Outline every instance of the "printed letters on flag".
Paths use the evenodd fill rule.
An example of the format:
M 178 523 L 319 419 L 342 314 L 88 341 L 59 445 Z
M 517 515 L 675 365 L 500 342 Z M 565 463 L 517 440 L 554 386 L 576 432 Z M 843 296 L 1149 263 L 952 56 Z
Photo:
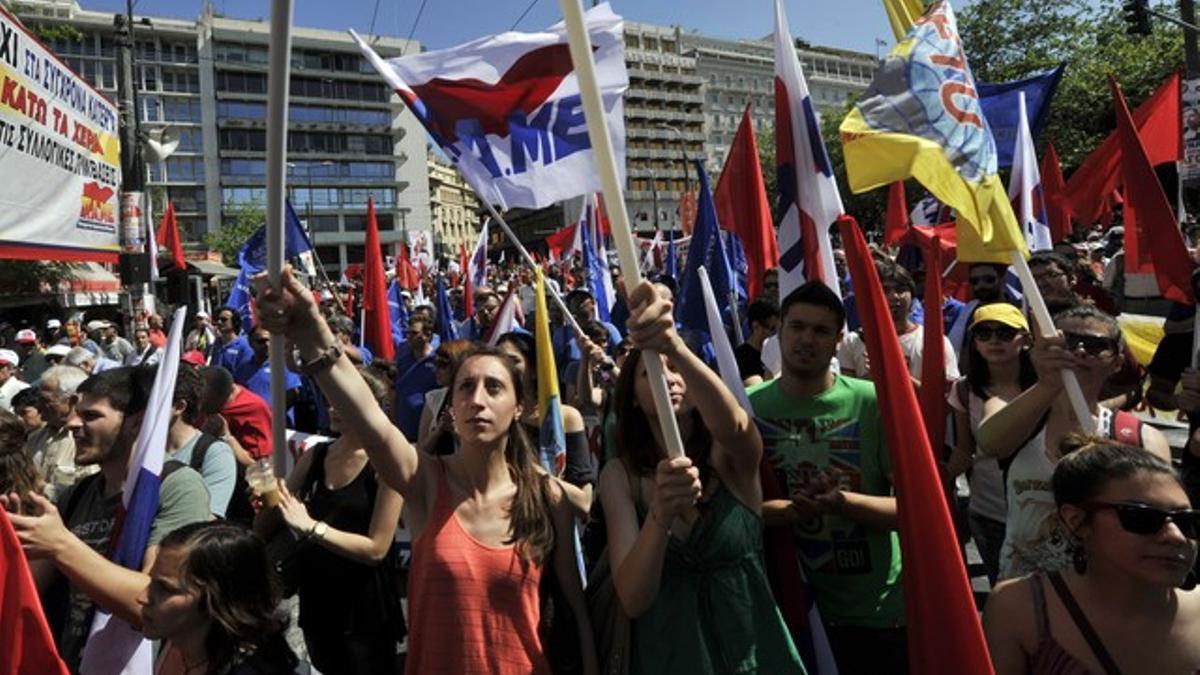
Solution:
M 820 123 L 791 36 L 781 0 L 776 0 L 774 45 L 775 77 L 776 152 L 779 225 L 778 243 L 780 254 L 780 299 L 808 280 L 821 280 L 840 297 L 840 285 L 836 274 L 829 229 L 844 210 L 833 174 L 830 160 L 820 133 Z
M 564 26 L 561 22 L 540 33 L 507 33 L 478 39 L 456 47 L 384 60 L 355 33 L 351 33 L 369 62 L 384 77 L 482 199 L 506 209 L 516 207 L 536 209 L 600 189 Z M 601 94 L 618 167 L 625 167 L 623 95 L 628 85 L 624 56 L 623 21 L 604 3 L 585 12 Z
M 996 148 L 959 37 L 953 11 L 947 0 L 932 1 L 901 42 L 892 49 L 866 92 L 840 126 L 849 185 L 857 193 L 913 176 L 942 202 L 955 210 L 959 218 L 958 251 L 959 261 L 1011 261 L 1011 251 L 1026 252 L 1025 242 L 997 172 Z

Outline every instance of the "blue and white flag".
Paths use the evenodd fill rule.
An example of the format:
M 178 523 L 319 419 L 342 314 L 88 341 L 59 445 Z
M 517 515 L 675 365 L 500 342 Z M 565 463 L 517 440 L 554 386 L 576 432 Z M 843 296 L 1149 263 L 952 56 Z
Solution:
M 602 239 L 596 226 L 594 212 L 588 206 L 584 212 L 584 217 L 579 226 L 582 247 L 584 271 L 587 276 L 587 285 L 594 299 L 596 318 L 605 322 L 611 322 L 611 310 L 615 297 L 615 289 L 613 288 L 606 255 L 602 257 L 597 250 L 597 245 L 602 246 Z
M 419 120 L 436 143 L 482 199 L 506 209 L 517 207 L 538 209 L 600 189 L 577 80 L 569 51 L 565 26 L 561 22 L 539 33 L 508 32 L 444 49 L 384 60 L 354 32 L 350 31 L 365 56 Z M 628 86 L 624 54 L 623 20 L 605 3 L 585 11 L 601 97 L 618 167 L 625 167 L 623 95 Z
M 1020 120 L 1026 119 L 1033 139 L 1039 138 L 1046 122 L 1052 99 L 1065 67 L 1061 65 L 1051 70 L 1042 72 L 1021 80 L 994 84 L 978 82 L 976 86 L 982 109 L 995 141 L 998 168 L 1009 168 L 1015 160 L 1014 150 Z M 1019 116 L 1017 111 L 1018 95 L 1023 93 L 1026 99 L 1028 116 Z
M 1018 92 L 1017 103 L 1019 114 L 1008 193 L 1018 223 L 1022 229 L 1030 252 L 1052 249 L 1052 238 L 1044 202 L 1038 162 L 1027 116 L 1025 92 Z
M 122 503 L 117 519 L 119 529 L 113 532 L 112 561 L 128 569 L 141 570 L 153 523 L 159 507 L 159 494 L 177 373 L 187 308 L 178 308 L 173 317 L 164 355 L 159 364 L 122 490 Z M 151 644 L 139 631 L 110 613 L 98 608 L 82 656 L 80 672 L 86 675 L 150 675 L 153 671 Z
M 388 289 L 387 296 L 391 326 L 394 341 L 399 342 L 406 339 L 406 331 L 409 320 L 409 313 L 401 294 L 402 290 L 397 280 L 393 280 Z
M 253 329 L 254 323 L 251 302 L 254 294 L 251 285 L 251 277 L 260 273 L 266 269 L 266 225 L 264 224 L 243 244 L 238 254 L 239 274 L 224 305 L 237 309 L 241 315 L 243 326 L 243 331 L 247 332 Z M 311 251 L 313 247 L 289 201 L 285 201 L 285 225 L 284 260 L 296 259 Z
M 488 246 L 488 226 L 491 219 L 485 219 L 475 247 L 469 262 L 469 272 L 471 276 L 472 288 L 476 290 L 487 286 Z

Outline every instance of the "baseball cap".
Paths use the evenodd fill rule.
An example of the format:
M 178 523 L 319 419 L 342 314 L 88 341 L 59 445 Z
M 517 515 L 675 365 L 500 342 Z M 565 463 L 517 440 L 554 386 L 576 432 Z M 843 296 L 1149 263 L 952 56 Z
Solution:
M 989 321 L 994 321 L 1015 328 L 1028 331 L 1029 327 L 1026 318 L 1019 308 L 1007 302 L 996 302 L 977 307 L 972 319 L 972 326 Z
M 54 344 L 45 351 L 48 356 L 55 356 L 64 357 L 69 353 L 71 348 L 69 346 L 62 344 Z
M 194 366 L 201 367 L 205 365 L 205 357 L 203 353 L 197 350 L 190 350 L 182 355 L 181 360 L 186 363 L 190 364 Z
M 19 356 L 14 351 L 6 349 L 0 349 L 0 365 L 6 365 L 19 366 Z
M 89 332 L 95 331 L 107 327 L 107 322 L 102 320 L 97 319 L 90 321 L 86 324 L 86 330 Z
M 195 317 L 198 318 L 206 319 L 210 318 L 208 313 L 204 311 L 200 311 L 196 312 Z
M 35 332 L 30 329 L 24 329 L 17 332 L 14 340 L 19 343 L 36 343 L 38 338 Z
M 63 325 L 60 320 L 56 318 L 52 318 L 47 321 L 46 326 L 49 329 L 54 329 L 59 328 Z

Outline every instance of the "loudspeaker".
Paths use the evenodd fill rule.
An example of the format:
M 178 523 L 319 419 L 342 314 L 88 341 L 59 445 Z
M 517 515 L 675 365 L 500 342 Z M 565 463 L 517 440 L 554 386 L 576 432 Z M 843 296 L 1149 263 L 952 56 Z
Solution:
M 122 253 L 119 257 L 119 274 L 122 285 L 127 286 L 135 284 L 150 283 L 150 261 L 148 253 Z

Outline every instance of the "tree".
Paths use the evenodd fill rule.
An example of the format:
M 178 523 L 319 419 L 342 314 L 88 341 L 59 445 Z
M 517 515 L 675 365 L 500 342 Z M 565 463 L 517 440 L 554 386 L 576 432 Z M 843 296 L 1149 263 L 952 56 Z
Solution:
M 1053 100 L 1042 141 L 1052 137 L 1066 171 L 1078 165 L 1115 127 L 1111 98 L 1105 76 L 1112 71 L 1120 82 L 1131 107 L 1136 106 L 1183 64 L 1182 32 L 1157 21 L 1152 36 L 1127 36 L 1119 0 L 1101 0 L 1098 4 L 1087 0 L 991 0 L 970 5 L 959 13 L 959 27 L 967 57 L 977 81 L 996 82 L 1012 81 L 1065 62 L 1066 68 Z M 1170 11 L 1165 3 L 1160 8 Z
M 210 249 L 218 251 L 227 264 L 233 264 L 237 262 L 237 256 L 238 252 L 247 239 L 265 224 L 265 210 L 260 202 L 245 202 L 237 206 L 232 219 L 225 220 L 217 230 L 207 235 L 206 242 Z

